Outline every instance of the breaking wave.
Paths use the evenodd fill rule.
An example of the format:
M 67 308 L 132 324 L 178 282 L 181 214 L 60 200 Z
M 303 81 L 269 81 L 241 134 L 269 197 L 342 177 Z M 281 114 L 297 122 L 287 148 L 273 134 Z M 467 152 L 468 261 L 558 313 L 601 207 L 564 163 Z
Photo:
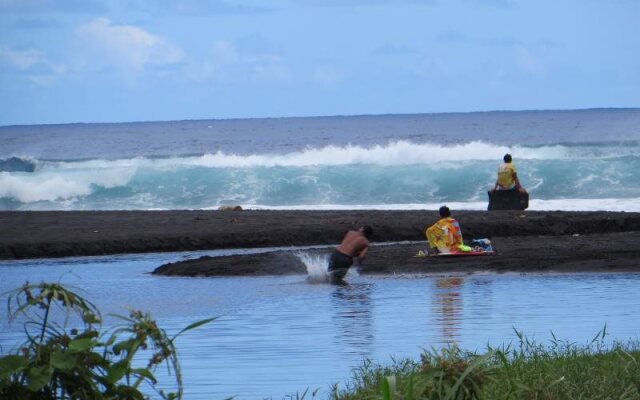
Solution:
M 101 159 L 52 161 L 14 157 L 0 161 L 0 209 L 188 209 L 213 208 L 223 204 L 239 204 L 245 207 L 285 208 L 304 207 L 308 209 L 332 207 L 371 208 L 376 207 L 401 208 L 416 205 L 459 202 L 465 204 L 482 204 L 486 199 L 486 191 L 494 182 L 496 168 L 505 152 L 511 153 L 519 169 L 520 179 L 531 194 L 532 201 L 539 200 L 552 204 L 569 199 L 585 199 L 593 204 L 596 199 L 640 199 L 640 144 L 636 142 L 572 145 L 520 146 L 501 146 L 478 141 L 448 146 L 400 141 L 384 145 L 310 148 L 285 154 L 261 154 L 239 155 L 220 152 L 193 156 L 158 158 Z

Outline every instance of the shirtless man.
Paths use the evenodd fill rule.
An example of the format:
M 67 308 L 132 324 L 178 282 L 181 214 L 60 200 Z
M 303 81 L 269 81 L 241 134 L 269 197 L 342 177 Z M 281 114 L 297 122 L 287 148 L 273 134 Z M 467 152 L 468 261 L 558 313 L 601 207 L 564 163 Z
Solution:
M 342 242 L 333 252 L 330 258 L 328 270 L 331 282 L 341 282 L 347 273 L 349 268 L 353 265 L 354 257 L 357 257 L 360 264 L 364 259 L 368 253 L 369 245 L 369 239 L 373 233 L 372 227 L 365 225 L 356 231 L 350 230 L 345 236 Z

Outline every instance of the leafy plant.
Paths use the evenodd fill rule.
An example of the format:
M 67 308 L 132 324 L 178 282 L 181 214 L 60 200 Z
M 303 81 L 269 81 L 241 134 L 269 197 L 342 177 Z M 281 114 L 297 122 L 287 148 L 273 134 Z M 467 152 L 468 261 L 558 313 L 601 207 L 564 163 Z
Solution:
M 489 377 L 493 368 L 488 362 L 493 356 L 493 351 L 481 356 L 475 354 L 462 352 L 457 346 L 442 349 L 441 353 L 431 352 L 422 353 L 422 375 L 429 378 L 434 385 L 431 391 L 435 394 L 434 398 L 449 400 L 466 399 L 479 399 L 482 387 Z
M 210 322 L 216 318 L 211 318 L 193 323 L 171 338 L 155 322 L 148 313 L 132 310 L 128 316 L 116 315 L 123 323 L 110 330 L 102 331 L 102 316 L 95 305 L 83 297 L 59 284 L 45 283 L 34 285 L 27 283 L 8 294 L 7 308 L 10 321 L 23 316 L 26 339 L 15 354 L 0 356 L 0 398 L 9 400 L 54 399 L 138 400 L 147 398 L 141 389 L 144 384 L 156 391 L 164 399 L 181 399 L 183 391 L 182 377 L 174 341 L 180 334 Z M 159 388 L 154 372 L 160 365 L 165 365 L 173 377 L 175 389 L 167 393 Z M 56 313 L 62 313 L 62 324 L 57 322 Z M 144 367 L 136 367 L 145 357 L 147 361 Z

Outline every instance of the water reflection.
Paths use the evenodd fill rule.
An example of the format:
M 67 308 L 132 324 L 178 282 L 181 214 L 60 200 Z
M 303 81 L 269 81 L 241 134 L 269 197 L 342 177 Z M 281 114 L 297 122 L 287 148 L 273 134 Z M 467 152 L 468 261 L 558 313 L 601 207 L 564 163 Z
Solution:
M 490 321 L 494 313 L 493 298 L 493 285 L 494 279 L 489 276 L 484 277 L 482 276 L 477 276 L 472 278 L 469 282 L 472 286 L 471 290 L 473 295 L 470 307 L 470 311 L 471 315 L 467 317 L 479 323 Z
M 441 327 L 441 340 L 443 343 L 452 344 L 456 343 L 460 336 L 461 324 L 463 317 L 464 307 L 462 293 L 462 288 L 464 284 L 464 278 L 461 276 L 449 276 L 435 280 L 436 288 L 433 294 L 433 299 L 434 313 L 436 316 L 437 325 Z
M 371 293 L 373 285 L 368 283 L 357 283 L 337 286 L 332 294 L 331 305 L 334 311 L 332 315 L 333 324 L 335 328 L 334 341 L 338 348 L 344 348 L 347 354 L 357 354 L 362 355 L 370 353 L 371 347 L 374 337 L 373 331 Z

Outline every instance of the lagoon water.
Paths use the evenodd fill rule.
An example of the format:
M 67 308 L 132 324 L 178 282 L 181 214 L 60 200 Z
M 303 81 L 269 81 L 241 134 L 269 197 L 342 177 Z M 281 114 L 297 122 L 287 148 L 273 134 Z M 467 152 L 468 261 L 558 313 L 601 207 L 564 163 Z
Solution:
M 484 274 L 441 276 L 418 275 L 404 276 L 360 276 L 350 271 L 348 286 L 310 283 L 304 275 L 286 276 L 202 278 L 161 277 L 147 274 L 160 264 L 197 255 L 193 253 L 176 253 L 46 260 L 0 261 L 0 293 L 15 288 L 25 282 L 57 281 L 80 290 L 106 314 L 126 314 L 129 308 L 150 311 L 170 336 L 196 320 L 217 316 L 218 320 L 182 335 L 177 342 L 182 364 L 187 399 L 213 399 L 237 395 L 237 399 L 283 398 L 293 393 L 317 389 L 321 399 L 335 382 L 344 388 L 352 370 L 368 359 L 384 363 L 399 357 L 419 358 L 422 349 L 440 348 L 455 343 L 465 349 L 483 351 L 490 345 L 517 343 L 516 329 L 541 342 L 549 342 L 552 331 L 557 338 L 585 345 L 606 325 L 607 341 L 637 339 L 640 328 L 640 274 Z M 22 334 L 22 324 L 8 324 L 2 311 L 0 343 L 4 352 L 14 348 Z M 115 319 L 106 317 L 107 326 L 116 323 Z

